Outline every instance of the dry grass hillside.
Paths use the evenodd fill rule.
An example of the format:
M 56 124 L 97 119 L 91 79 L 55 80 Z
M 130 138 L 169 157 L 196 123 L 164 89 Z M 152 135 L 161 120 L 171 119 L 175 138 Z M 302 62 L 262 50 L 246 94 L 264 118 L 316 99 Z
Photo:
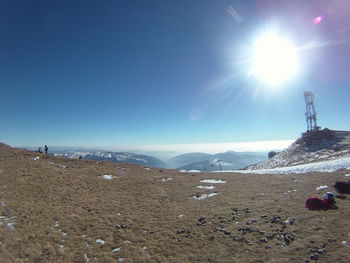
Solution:
M 337 201 L 338 209 L 326 211 L 309 211 L 304 208 L 304 200 L 311 195 L 321 196 L 325 191 L 316 191 L 317 186 L 328 185 L 330 191 L 335 181 L 343 180 L 349 171 L 343 170 L 332 173 L 317 173 L 286 175 L 250 175 L 227 173 L 182 173 L 172 170 L 149 169 L 142 166 L 60 158 L 0 145 L 0 262 L 189 262 L 350 262 L 350 197 Z M 198 201 L 193 197 L 216 192 L 218 195 Z M 204 179 L 225 180 L 222 184 L 200 183 Z M 199 185 L 214 185 L 216 189 L 199 189 Z

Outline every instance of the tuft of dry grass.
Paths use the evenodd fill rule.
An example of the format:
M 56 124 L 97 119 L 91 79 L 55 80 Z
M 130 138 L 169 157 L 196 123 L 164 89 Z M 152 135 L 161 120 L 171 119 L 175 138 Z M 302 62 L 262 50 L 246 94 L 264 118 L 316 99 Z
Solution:
M 142 166 L 60 158 L 0 145 L 0 262 L 271 262 L 306 262 L 350 262 L 349 246 L 342 241 L 350 242 L 350 196 L 346 199 L 337 201 L 338 210 L 310 211 L 304 208 L 304 200 L 311 195 L 321 196 L 324 192 L 315 190 L 317 186 L 328 185 L 330 191 L 335 181 L 344 180 L 344 172 L 279 175 L 251 175 L 223 173 L 182 173 L 172 170 L 146 169 Z M 214 190 L 196 188 L 203 179 L 226 180 L 226 184 L 217 184 Z M 215 196 L 197 201 L 193 196 L 214 192 L 220 193 Z M 111 180 L 100 178 L 103 174 L 114 175 Z M 33 160 L 37 155 L 41 158 Z

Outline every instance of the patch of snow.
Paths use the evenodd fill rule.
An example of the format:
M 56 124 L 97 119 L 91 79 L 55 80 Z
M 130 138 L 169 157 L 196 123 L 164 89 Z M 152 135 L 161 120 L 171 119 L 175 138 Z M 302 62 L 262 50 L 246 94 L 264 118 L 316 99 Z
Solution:
M 219 184 L 222 183 L 220 184 L 225 183 L 226 183 L 226 181 L 220 180 L 210 179 L 206 179 L 199 182 L 206 183 L 210 183 Z
M 8 228 L 9 230 L 13 230 L 15 229 L 14 224 L 16 224 L 11 221 L 12 220 L 17 218 L 15 217 L 7 218 L 3 216 L 0 216 L 0 226 L 4 226 Z
M 63 237 L 67 236 L 67 233 L 60 229 L 59 230 L 59 231 Z
M 162 178 L 162 182 L 165 182 L 173 180 L 173 178 L 171 177 L 167 178 Z
M 151 171 L 151 168 L 147 167 L 143 168 L 146 170 Z
M 87 255 L 88 254 L 84 254 L 83 257 L 84 263 L 88 263 L 90 260 Z
M 345 174 L 345 177 L 350 177 L 350 174 Z
M 318 187 L 317 186 L 316 190 L 323 190 L 329 187 L 327 185 L 323 185 Z
M 213 189 L 217 186 L 209 185 L 211 186 L 204 186 L 206 185 L 202 186 L 204 185 L 195 186 L 198 187 L 196 188 L 205 189 Z
M 1 206 L 8 206 L 3 202 L 1 200 L 0 205 Z
M 54 165 L 54 163 L 49 161 L 48 163 Z
M 197 200 L 201 200 L 212 197 L 213 196 L 220 194 L 218 193 L 211 193 L 209 194 L 202 194 L 201 196 L 197 197 L 198 196 L 193 196 L 193 198 Z
M 179 172 L 190 172 L 195 173 L 199 173 L 202 171 L 196 170 L 179 170 Z
M 147 163 L 148 161 L 144 159 L 134 157 L 133 159 L 138 160 L 136 161 L 141 161 L 142 162 Z
M 38 156 L 35 157 L 31 159 L 35 161 L 40 159 L 40 157 Z
M 111 179 L 116 178 L 112 175 L 104 174 L 106 175 L 101 175 L 100 177 L 107 180 L 113 180 Z
M 121 247 L 117 248 L 116 248 L 111 251 L 114 253 L 119 252 L 121 249 Z
M 97 239 L 95 242 L 100 245 L 104 245 L 106 242 L 105 241 L 101 239 Z
M 14 223 L 9 222 L 5 224 L 8 229 L 13 230 L 14 230 Z
M 178 219 L 183 218 L 185 216 L 183 214 L 179 214 L 181 215 L 177 216 Z
M 67 167 L 63 165 L 59 165 L 60 168 L 65 168 Z
M 145 246 L 141 249 L 146 250 L 148 250 L 148 248 L 149 247 Z
M 124 258 L 120 257 L 118 258 L 118 262 L 124 262 L 126 260 Z
M 346 169 L 350 170 L 350 156 L 345 158 L 339 158 L 334 160 L 312 163 L 306 164 L 287 167 L 282 167 L 270 169 L 250 170 L 233 170 L 215 171 L 218 172 L 228 172 L 241 173 L 250 174 L 248 173 L 257 174 L 288 174 L 297 173 L 320 172 L 333 172 L 340 169 Z
M 125 240 L 124 243 L 129 244 L 133 243 L 132 242 L 128 240 Z
M 59 244 L 58 247 L 60 250 L 64 250 L 65 247 L 63 246 L 65 245 Z
M 345 246 L 349 245 L 348 244 L 348 242 L 346 241 L 342 241 L 341 244 Z

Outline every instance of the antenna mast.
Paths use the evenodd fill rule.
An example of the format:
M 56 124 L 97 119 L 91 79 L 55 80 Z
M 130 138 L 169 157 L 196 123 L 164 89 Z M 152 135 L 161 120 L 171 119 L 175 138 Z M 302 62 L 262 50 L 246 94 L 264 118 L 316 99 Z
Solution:
M 320 129 L 319 125 L 318 127 L 317 124 L 317 118 L 316 116 L 317 114 L 315 110 L 314 101 L 314 94 L 310 91 L 305 91 L 304 93 L 304 97 L 306 105 L 306 111 L 305 113 L 307 125 L 307 132 L 311 131 L 315 131 Z

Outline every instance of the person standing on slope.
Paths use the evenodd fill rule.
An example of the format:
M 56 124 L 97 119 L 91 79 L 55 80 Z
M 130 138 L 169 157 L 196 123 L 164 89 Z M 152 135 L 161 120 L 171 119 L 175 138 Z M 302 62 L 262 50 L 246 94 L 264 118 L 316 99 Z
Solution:
M 45 153 L 48 154 L 48 147 L 49 146 L 45 145 Z

